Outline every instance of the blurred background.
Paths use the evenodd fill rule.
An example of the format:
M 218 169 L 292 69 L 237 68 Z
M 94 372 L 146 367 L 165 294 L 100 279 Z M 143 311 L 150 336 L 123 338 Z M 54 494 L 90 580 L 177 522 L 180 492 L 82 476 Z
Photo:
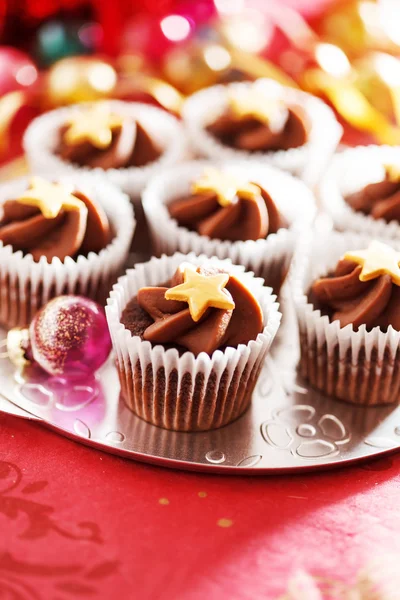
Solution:
M 196 90 L 220 82 L 271 77 L 286 85 L 298 87 L 321 97 L 333 107 L 345 128 L 345 142 L 353 144 L 359 142 L 400 143 L 400 3 L 396 0 L 166 0 L 58 0 L 0 0 L 0 162 L 9 161 L 20 153 L 21 134 L 32 116 L 56 106 L 105 97 L 143 100 L 156 104 L 178 115 L 184 97 Z

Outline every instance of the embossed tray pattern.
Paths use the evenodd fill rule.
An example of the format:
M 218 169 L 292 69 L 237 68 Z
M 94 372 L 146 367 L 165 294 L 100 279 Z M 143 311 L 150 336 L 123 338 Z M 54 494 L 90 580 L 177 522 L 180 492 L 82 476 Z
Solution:
M 204 471 L 216 471 L 227 474 L 237 472 L 250 474 L 285 472 L 338 466 L 400 448 L 400 407 L 355 407 L 324 396 L 309 387 L 297 376 L 296 367 L 299 352 L 296 326 L 289 300 L 283 298 L 284 320 L 270 356 L 267 360 L 255 392 L 250 410 L 235 422 L 223 428 L 209 432 L 189 433 L 169 432 L 146 423 L 130 412 L 119 398 L 119 383 L 112 357 L 97 375 L 90 380 L 74 385 L 59 378 L 51 378 L 32 368 L 23 374 L 18 373 L 7 358 L 0 359 L 0 375 L 1 393 L 11 403 L 9 412 L 34 418 L 64 435 L 91 446 L 129 458 L 176 468 Z M 0 410 L 8 410 L 2 400 Z

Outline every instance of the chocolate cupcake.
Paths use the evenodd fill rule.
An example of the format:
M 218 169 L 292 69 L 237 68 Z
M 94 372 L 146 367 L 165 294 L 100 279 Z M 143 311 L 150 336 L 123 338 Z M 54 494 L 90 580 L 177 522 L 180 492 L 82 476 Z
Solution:
M 40 307 L 53 297 L 63 294 L 80 294 L 104 303 L 109 289 L 120 273 L 126 260 L 135 225 L 132 208 L 127 197 L 104 178 L 87 175 L 59 177 L 56 182 L 36 176 L 30 180 L 19 179 L 0 186 L 0 324 L 8 327 L 28 325 Z
M 267 165 L 244 162 L 235 162 L 216 164 L 199 161 L 193 161 L 172 168 L 155 178 L 146 189 L 143 195 L 143 205 L 152 235 L 155 254 L 172 254 L 176 251 L 201 253 L 222 258 L 228 258 L 265 279 L 266 283 L 278 293 L 288 271 L 297 240 L 308 231 L 314 217 L 316 208 L 312 193 L 302 182 Z
M 24 147 L 31 170 L 35 173 L 67 173 L 96 170 L 103 170 L 111 180 L 133 199 L 139 196 L 145 184 L 161 168 L 177 163 L 186 156 L 185 138 L 181 126 L 176 118 L 162 110 L 155 107 L 139 103 L 111 100 L 94 103 L 84 103 L 51 111 L 35 119 L 27 129 L 24 138 Z
M 342 130 L 333 113 L 323 102 L 308 94 L 292 88 L 286 88 L 271 80 L 261 78 L 255 82 L 245 82 L 214 86 L 196 93 L 185 102 L 183 116 L 192 147 L 198 155 L 220 160 L 249 159 L 255 158 L 259 162 L 267 162 L 275 166 L 307 179 L 311 183 L 317 181 L 323 169 L 335 150 L 340 139 Z
M 56 152 L 63 160 L 82 167 L 99 168 L 106 170 L 145 166 L 159 159 L 161 153 L 161 149 L 148 133 L 138 118 L 123 116 L 111 111 L 106 102 L 100 102 L 84 109 L 77 109 L 59 129 L 59 141 Z
M 269 288 L 263 287 L 263 282 L 227 260 L 222 261 L 177 253 L 171 257 L 153 258 L 147 263 L 138 265 L 119 280 L 111 292 L 106 309 L 107 318 L 117 359 L 117 367 L 121 384 L 121 394 L 130 409 L 146 421 L 167 429 L 183 431 L 199 431 L 213 429 L 225 425 L 239 417 L 248 407 L 264 359 L 279 326 L 280 313 Z
M 400 234 L 400 151 L 397 147 L 373 146 L 352 148 L 336 156 L 321 183 L 320 192 L 323 207 L 332 217 L 335 228 L 341 231 L 347 230 L 362 233 L 367 233 L 373 237 L 397 239 Z
M 308 263 L 304 264 L 294 283 L 294 294 L 300 330 L 300 346 L 301 350 L 300 367 L 301 374 L 309 380 L 312 385 L 329 395 L 345 401 L 363 405 L 391 404 L 400 401 L 400 312 L 398 307 L 400 298 L 400 246 L 393 247 L 378 241 L 371 241 L 367 238 L 353 235 L 332 234 L 328 239 L 318 240 L 312 247 Z

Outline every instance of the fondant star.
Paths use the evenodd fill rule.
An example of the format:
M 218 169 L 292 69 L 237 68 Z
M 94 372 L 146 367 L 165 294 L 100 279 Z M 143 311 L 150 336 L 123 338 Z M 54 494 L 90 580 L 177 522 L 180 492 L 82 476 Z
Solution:
M 361 281 L 368 281 L 376 278 L 382 275 L 389 275 L 396 285 L 400 286 L 400 270 L 399 266 L 400 260 L 400 252 L 395 251 L 393 248 L 383 243 L 373 240 L 366 250 L 361 250 L 349 251 L 344 255 L 344 259 L 355 262 L 363 267 L 359 277 Z
M 254 88 L 250 88 L 236 93 L 231 93 L 229 97 L 229 105 L 235 116 L 239 118 L 252 117 L 265 124 L 270 125 L 271 121 L 275 121 L 277 116 L 281 114 L 285 109 L 281 101 L 276 98 L 271 98 Z
M 66 187 L 57 183 L 51 183 L 40 177 L 35 176 L 31 179 L 29 189 L 22 193 L 17 199 L 19 203 L 38 207 L 45 218 L 50 219 L 56 218 L 61 209 L 68 210 L 80 210 L 85 207 L 84 203 L 80 200 L 72 195 Z
M 114 129 L 122 126 L 123 121 L 121 117 L 110 112 L 108 105 L 103 102 L 98 102 L 83 110 L 77 111 L 71 118 L 68 123 L 68 128 L 64 135 L 64 141 L 69 145 L 73 146 L 85 141 L 89 142 L 98 149 L 105 149 L 110 146 L 112 139 L 112 133 Z
M 192 184 L 192 192 L 195 194 L 212 192 L 216 194 L 219 204 L 223 207 L 229 206 L 234 201 L 235 197 L 239 195 L 245 198 L 252 200 L 256 199 L 260 194 L 260 189 L 257 185 L 239 180 L 230 174 L 211 168 L 205 170 L 203 176 Z
M 397 165 L 392 163 L 390 164 L 385 164 L 384 167 L 386 175 L 386 177 L 390 182 L 397 183 L 400 181 L 400 165 Z
M 231 296 L 228 292 L 223 290 L 229 280 L 229 275 L 225 273 L 211 276 L 206 276 L 198 273 L 191 268 L 186 267 L 184 271 L 184 283 L 171 288 L 166 291 L 165 296 L 166 300 L 176 300 L 188 303 L 191 316 L 195 322 L 199 321 L 207 309 L 211 307 L 228 310 L 235 309 L 235 304 Z

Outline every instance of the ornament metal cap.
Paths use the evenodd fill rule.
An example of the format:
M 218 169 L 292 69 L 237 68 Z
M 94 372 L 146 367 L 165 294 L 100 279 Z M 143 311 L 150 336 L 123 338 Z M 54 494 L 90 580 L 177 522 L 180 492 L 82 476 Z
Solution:
M 7 353 L 10 360 L 19 368 L 29 365 L 31 361 L 27 357 L 30 339 L 29 334 L 29 330 L 26 328 L 13 328 L 8 332 L 6 341 Z

